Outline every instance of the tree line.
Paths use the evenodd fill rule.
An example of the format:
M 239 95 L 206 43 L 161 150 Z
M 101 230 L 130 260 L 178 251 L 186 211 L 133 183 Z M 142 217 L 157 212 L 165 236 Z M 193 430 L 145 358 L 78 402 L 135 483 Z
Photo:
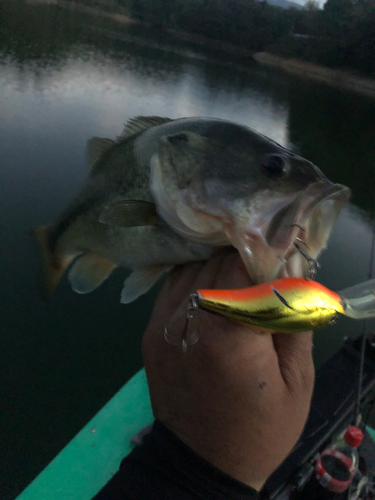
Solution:
M 311 62 L 337 68 L 350 69 L 369 76 L 375 76 L 375 0 L 327 0 L 322 10 L 312 0 L 302 9 L 292 7 L 287 9 L 271 5 L 265 1 L 249 0 L 118 0 L 118 4 L 126 6 L 130 15 L 155 27 L 181 30 L 202 35 L 222 41 L 236 44 L 253 51 L 270 51 L 279 55 L 304 59 Z

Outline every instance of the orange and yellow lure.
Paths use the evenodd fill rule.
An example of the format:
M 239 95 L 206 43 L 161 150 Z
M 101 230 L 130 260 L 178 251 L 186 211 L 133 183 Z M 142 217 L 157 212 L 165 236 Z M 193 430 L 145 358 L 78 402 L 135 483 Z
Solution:
M 334 322 L 340 314 L 356 319 L 375 318 L 375 280 L 368 281 L 336 293 L 309 278 L 300 278 L 295 277 L 279 279 L 247 288 L 227 290 L 201 289 L 191 295 L 188 306 L 185 326 L 181 335 L 177 337 L 169 334 L 166 327 L 164 335 L 168 343 L 182 345 L 183 350 L 187 351 L 187 346 L 195 343 L 199 338 L 196 332 L 188 336 L 189 325 L 195 309 L 199 308 L 242 324 L 254 327 L 260 330 L 272 332 L 296 333 L 325 326 Z
M 335 321 L 338 314 L 345 314 L 345 305 L 339 295 L 313 280 L 302 278 L 284 278 L 243 289 L 223 290 L 199 290 L 192 297 L 196 307 L 230 319 L 241 324 L 258 327 L 260 329 L 272 332 L 286 332 L 295 333 L 324 326 Z
M 317 328 L 333 323 L 340 314 L 356 319 L 375 318 L 375 280 L 370 280 L 336 293 L 312 279 L 291 277 L 280 279 L 243 289 L 225 290 L 199 290 L 191 296 L 188 312 L 188 320 L 196 307 L 230 319 L 239 323 L 258 327 L 264 330 L 272 332 L 287 332 L 294 333 Z

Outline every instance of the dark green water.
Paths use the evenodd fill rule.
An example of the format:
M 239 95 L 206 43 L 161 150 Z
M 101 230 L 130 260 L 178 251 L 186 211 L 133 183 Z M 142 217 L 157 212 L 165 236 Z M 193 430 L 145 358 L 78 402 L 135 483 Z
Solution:
M 120 271 L 93 293 L 86 296 L 74 294 L 64 279 L 52 301 L 45 303 L 38 294 L 38 264 L 29 232 L 32 227 L 53 222 L 79 189 L 86 175 L 85 144 L 91 136 L 116 137 L 128 119 L 136 115 L 185 116 L 204 115 L 230 119 L 246 124 L 287 146 L 316 163 L 330 179 L 350 186 L 353 191 L 352 204 L 344 211 L 333 232 L 329 248 L 321 260 L 322 267 L 318 279 L 327 286 L 338 290 L 367 279 L 371 245 L 374 172 L 375 102 L 359 96 L 301 80 L 236 59 L 175 41 L 137 26 L 125 27 L 110 21 L 60 9 L 54 6 L 24 5 L 15 0 L 0 2 L 0 296 L 1 333 L 0 390 L 0 499 L 13 499 L 96 412 L 141 367 L 140 340 L 148 319 L 156 291 L 128 306 L 120 305 L 119 298 L 125 273 Z M 322 363 L 340 346 L 345 335 L 358 335 L 361 324 L 341 319 L 335 326 L 318 332 L 315 337 L 316 364 Z

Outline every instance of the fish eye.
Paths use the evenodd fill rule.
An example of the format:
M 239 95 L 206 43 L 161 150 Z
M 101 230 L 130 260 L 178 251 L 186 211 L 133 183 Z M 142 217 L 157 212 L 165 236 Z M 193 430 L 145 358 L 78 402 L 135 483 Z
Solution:
M 182 133 L 177 133 L 179 134 L 174 134 L 167 137 L 167 138 L 172 145 L 177 145 L 181 142 L 179 141 L 187 142 L 189 141 L 188 137 L 186 134 Z
M 279 177 L 283 176 L 286 172 L 286 165 L 285 161 L 283 157 L 276 154 L 267 154 L 262 157 L 262 165 L 264 170 L 268 176 L 273 177 Z

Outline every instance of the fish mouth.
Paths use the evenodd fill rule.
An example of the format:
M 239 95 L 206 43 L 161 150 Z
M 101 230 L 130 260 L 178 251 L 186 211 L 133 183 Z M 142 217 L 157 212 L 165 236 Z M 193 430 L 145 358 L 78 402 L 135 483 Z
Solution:
M 238 250 L 250 276 L 256 284 L 278 278 L 289 277 L 300 277 L 308 275 L 310 271 L 310 265 L 306 257 L 317 260 L 321 253 L 325 249 L 333 226 L 343 206 L 348 200 L 350 196 L 350 189 L 345 186 L 325 181 L 320 181 L 312 184 L 304 190 L 291 195 L 275 198 L 269 202 L 266 210 L 256 218 L 251 219 L 245 228 L 232 223 L 227 229 L 227 234 L 231 242 Z

